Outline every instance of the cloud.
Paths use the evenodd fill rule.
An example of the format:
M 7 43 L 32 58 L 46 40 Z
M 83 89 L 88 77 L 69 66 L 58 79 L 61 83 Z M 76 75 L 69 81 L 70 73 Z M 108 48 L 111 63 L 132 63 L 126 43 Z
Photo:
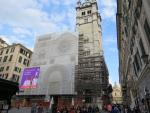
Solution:
M 3 39 L 8 43 L 10 44 L 15 43 L 24 43 L 24 39 L 23 41 L 22 39 L 15 36 L 12 36 L 14 35 L 7 37 L 9 36 L 2 35 L 2 39 Z
M 74 31 L 75 27 L 75 16 L 76 12 L 75 8 L 76 0 L 29 0 L 31 1 L 23 0 L 9 0 L 9 3 L 5 0 L 0 0 L 1 7 L 0 14 L 1 16 L 0 21 L 0 25 L 5 26 L 9 26 L 7 27 L 12 28 L 12 34 L 7 35 L 7 37 L 10 36 L 14 36 L 20 38 L 24 38 L 28 36 L 34 38 L 35 34 L 38 35 L 42 35 L 48 33 L 62 31 L 69 30 Z M 114 16 L 115 2 L 112 2 L 115 0 L 99 0 L 100 5 L 101 5 L 103 10 L 102 12 L 103 18 L 110 18 Z M 49 6 L 50 10 L 45 10 L 43 5 L 47 5 L 45 4 L 53 4 L 53 7 Z M 14 40 L 19 41 L 15 37 Z M 63 7 L 61 6 L 64 5 Z M 112 8 L 113 10 L 110 9 Z
M 99 0 L 99 3 L 102 5 L 100 6 L 101 10 L 102 14 L 101 14 L 103 19 L 108 19 L 114 22 L 115 22 L 116 18 L 116 0 Z
M 55 5 L 60 6 L 61 5 L 68 6 L 72 5 L 76 3 L 76 0 L 37 0 L 44 5 L 48 6 L 51 5 Z
M 61 29 L 61 27 L 58 27 L 56 23 L 51 20 L 53 18 L 49 18 L 49 14 L 41 9 L 41 5 L 35 0 L 29 0 L 31 1 L 23 0 L 11 0 L 8 2 L 5 0 L 0 0 L 1 8 L 0 13 L 1 17 L 0 20 L 0 24 L 5 25 L 11 26 L 14 27 L 26 28 L 34 30 L 35 32 L 39 34 L 43 34 L 49 32 L 53 32 Z
M 6 41 L 6 43 L 10 44 L 11 45 L 13 43 L 20 43 L 28 47 L 32 48 L 34 46 L 29 42 L 31 41 L 28 41 L 32 39 L 25 37 L 27 36 L 23 37 L 20 37 L 20 34 L 19 36 L 15 35 L 0 35 L 1 38 Z
M 4 28 L 2 27 L 4 26 L 0 25 L 0 31 Z
M 13 29 L 13 33 L 17 34 L 20 35 L 18 34 L 23 35 L 27 35 L 31 36 L 32 35 L 31 31 L 25 28 L 18 27 L 14 27 Z

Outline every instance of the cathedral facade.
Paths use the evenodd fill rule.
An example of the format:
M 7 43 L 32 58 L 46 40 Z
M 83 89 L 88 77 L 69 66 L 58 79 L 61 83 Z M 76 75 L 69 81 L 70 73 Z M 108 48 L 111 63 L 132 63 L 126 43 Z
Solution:
M 105 103 L 103 98 L 107 96 L 107 88 L 109 83 L 108 80 L 108 76 L 109 76 L 107 67 L 104 59 L 102 45 L 101 17 L 98 11 L 98 5 L 96 0 L 85 0 L 84 2 L 78 1 L 76 8 L 76 32 L 74 33 L 67 32 L 61 33 L 55 33 L 38 37 L 35 43 L 34 52 L 31 63 L 31 67 L 40 67 L 40 73 L 38 81 L 38 85 L 36 89 L 27 89 L 22 93 L 25 97 L 33 99 L 34 98 L 40 98 L 41 100 L 48 101 L 53 97 L 55 102 L 54 102 L 57 107 L 65 105 L 67 106 L 72 105 L 79 105 L 90 104 L 102 106 Z

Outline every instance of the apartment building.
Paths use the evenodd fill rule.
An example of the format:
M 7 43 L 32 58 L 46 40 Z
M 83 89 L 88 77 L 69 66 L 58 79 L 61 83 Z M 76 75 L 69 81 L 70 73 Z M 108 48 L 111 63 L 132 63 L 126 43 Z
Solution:
M 117 0 L 117 13 L 116 17 L 117 21 L 117 37 L 118 41 L 119 59 L 119 77 L 122 88 L 123 97 L 123 101 L 124 105 L 130 105 L 131 108 L 135 107 L 139 106 L 139 107 L 143 113 L 142 108 L 145 108 L 145 110 L 150 112 L 150 84 L 149 86 L 150 78 L 150 12 L 149 14 L 150 8 L 150 1 L 148 0 Z
M 29 66 L 32 54 L 32 51 L 28 49 L 21 44 L 14 44 L 1 48 L 0 49 L 0 78 L 16 82 L 19 82 L 19 78 L 21 77 L 23 69 L 28 66 Z

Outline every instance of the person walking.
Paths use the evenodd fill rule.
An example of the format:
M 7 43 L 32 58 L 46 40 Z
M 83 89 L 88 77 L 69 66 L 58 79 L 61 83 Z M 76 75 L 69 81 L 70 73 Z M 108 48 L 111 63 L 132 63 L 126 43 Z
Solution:
M 37 113 L 44 113 L 44 110 L 41 103 L 37 109 Z
M 37 108 L 36 104 L 32 104 L 31 111 L 31 113 L 36 113 L 37 112 Z
M 120 112 L 116 105 L 111 106 L 110 104 L 107 109 L 108 109 L 108 113 L 120 113 Z

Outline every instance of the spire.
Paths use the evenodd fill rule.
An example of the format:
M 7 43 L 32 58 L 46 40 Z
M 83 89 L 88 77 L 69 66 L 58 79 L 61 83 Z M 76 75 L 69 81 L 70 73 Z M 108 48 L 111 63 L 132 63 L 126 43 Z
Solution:
M 81 1 L 79 0 L 77 0 L 77 6 L 80 6 L 81 5 Z
M 91 2 L 91 0 L 85 0 L 85 2 Z
M 97 1 L 95 0 L 85 0 L 85 2 L 91 2 L 92 3 Z
M 114 86 L 115 87 L 117 87 L 117 83 L 115 81 Z

